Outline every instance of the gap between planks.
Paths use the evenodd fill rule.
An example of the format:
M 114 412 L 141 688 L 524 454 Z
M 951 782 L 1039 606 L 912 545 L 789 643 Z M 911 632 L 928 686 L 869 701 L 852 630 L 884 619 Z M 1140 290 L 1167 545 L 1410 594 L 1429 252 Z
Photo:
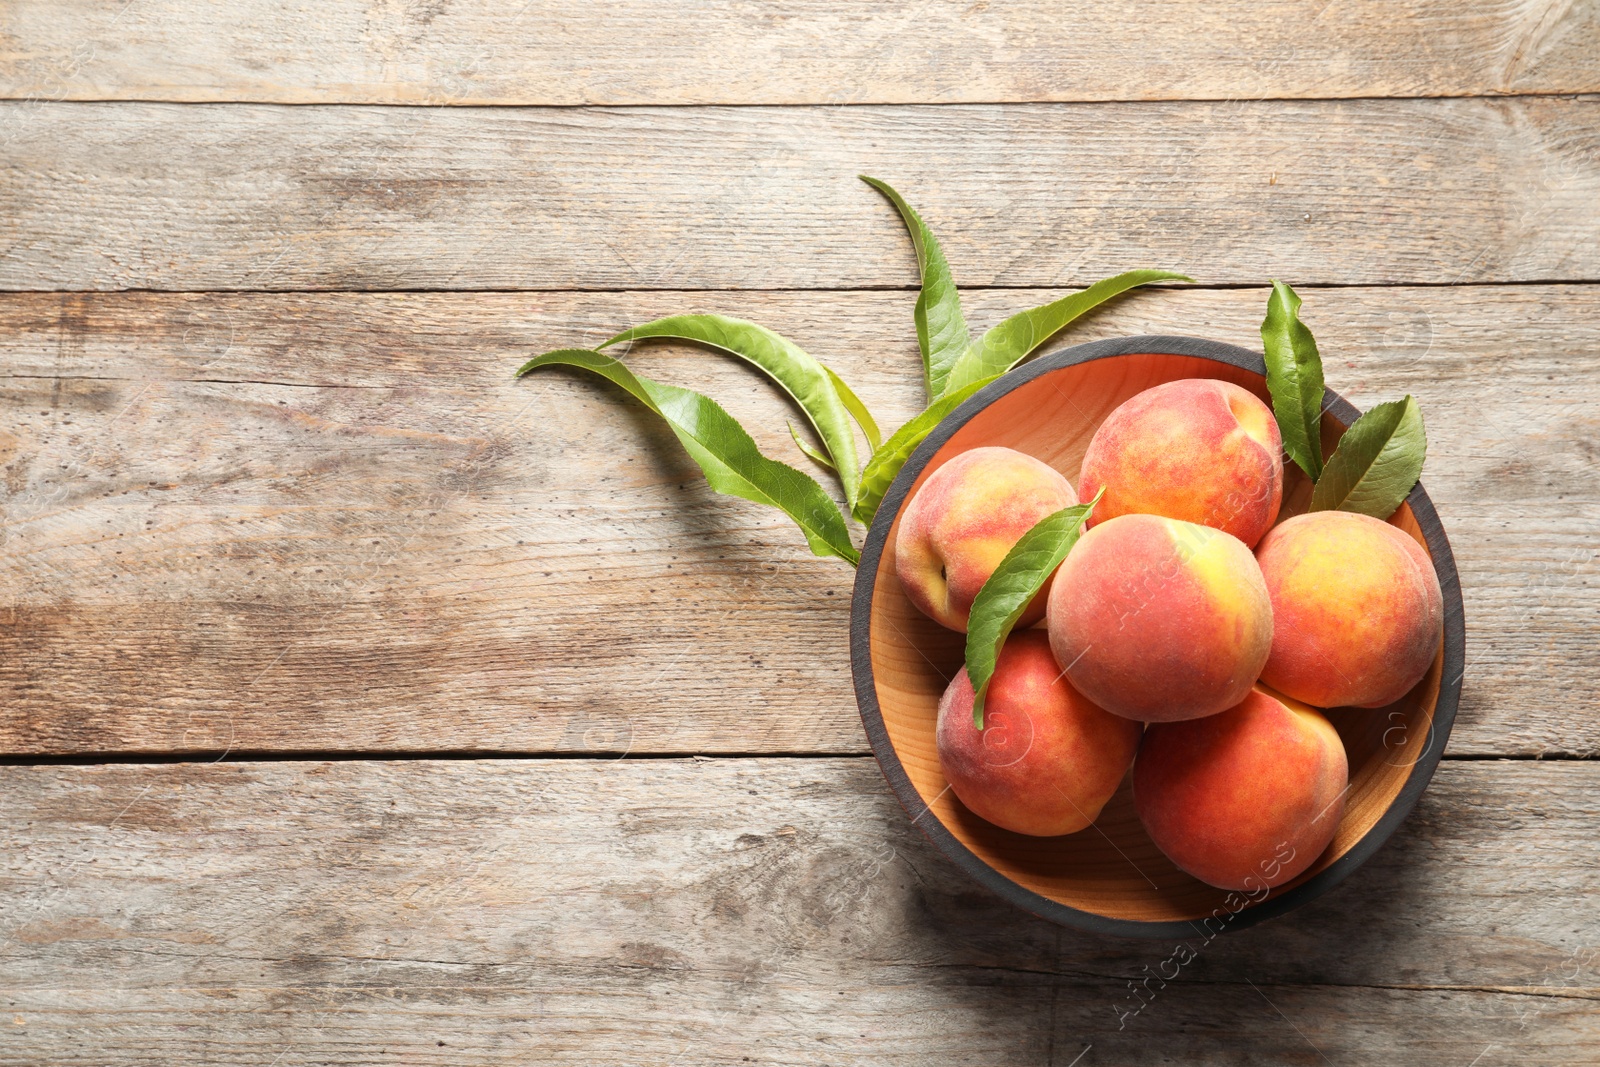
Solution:
M 49 99 L 36 94 L 0 94 L 0 103 L 103 105 L 107 104 L 201 106 L 229 105 L 317 109 L 368 107 L 421 110 L 444 108 L 565 112 L 624 110 L 775 109 L 939 108 L 1044 106 L 1065 108 L 1110 105 L 1147 105 L 1245 103 L 1341 104 L 1351 102 L 1392 101 L 1541 99 L 1575 100 L 1600 98 L 1600 93 L 1551 90 L 1507 91 L 1464 93 L 1359 94 L 1344 96 L 1244 95 L 1233 97 L 1186 96 L 1150 98 L 1124 97 L 1045 100 L 1018 98 L 883 101 L 869 100 L 822 102 L 699 101 L 690 103 L 656 102 L 602 102 L 575 104 L 445 101 L 422 102 L 342 100 L 288 101 L 230 97 L 174 99 L 155 97 L 74 97 L 70 99 Z
M 523 287 L 479 287 L 463 289 L 432 287 L 388 288 L 249 288 L 208 287 L 181 289 L 138 287 L 110 289 L 19 289 L 0 286 L 0 296 L 40 296 L 52 294 L 184 296 L 229 296 L 257 294 L 275 296 L 402 295 L 440 295 L 469 297 L 473 295 L 622 295 L 644 293 L 727 294 L 783 294 L 917 293 L 920 287 L 911 283 L 804 287 L 795 286 L 730 288 L 725 286 Z M 1459 281 L 1295 282 L 1296 291 L 1360 289 L 1497 289 L 1523 287 L 1600 285 L 1600 277 L 1584 277 Z M 1148 284 L 1139 289 L 1166 291 L 1268 291 L 1270 282 L 1225 282 Z M 1019 283 L 959 285 L 960 292 L 1034 292 L 1042 289 L 1063 291 L 1085 288 L 1070 284 L 1058 287 Z
M 870 751 L 856 752 L 814 751 L 709 751 L 701 753 L 658 751 L 620 753 L 490 749 L 466 751 L 452 750 L 421 751 L 405 750 L 345 751 L 340 750 L 274 751 L 270 750 L 130 753 L 97 752 L 56 755 L 0 754 L 0 767 L 20 767 L 266 763 L 472 761 L 587 761 L 601 763 L 652 761 L 819 760 L 876 758 Z M 1600 753 L 1487 754 L 1445 754 L 1440 757 L 1444 762 L 1579 763 L 1600 761 Z

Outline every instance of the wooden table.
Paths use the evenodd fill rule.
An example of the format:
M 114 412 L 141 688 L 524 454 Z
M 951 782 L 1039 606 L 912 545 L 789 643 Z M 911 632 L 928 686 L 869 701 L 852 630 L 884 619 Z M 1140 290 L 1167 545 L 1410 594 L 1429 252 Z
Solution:
M 0 561 L 0 1064 L 714 1063 L 1547 1065 L 1600 1063 L 1600 537 L 1600 97 L 1600 4 L 1349 0 L 1192 3 L 652 2 L 10 0 L 1 11 L 0 453 L 6 499 Z M 1427 483 L 1451 534 L 1466 596 L 1470 655 L 1460 716 L 1432 789 L 1391 845 L 1343 886 L 1295 915 L 1209 943 L 1173 978 L 1173 945 L 1081 936 L 1007 908 L 962 878 L 907 823 L 867 751 L 847 676 L 848 566 L 814 559 L 778 514 L 712 494 L 664 430 L 612 388 L 567 373 L 513 380 L 523 358 L 682 309 L 755 317 L 829 360 L 891 426 L 919 409 L 912 252 L 896 217 L 858 171 L 895 182 L 941 233 L 975 325 L 1136 265 L 1183 270 L 1200 284 L 1133 294 L 1057 342 L 1143 332 L 1194 333 L 1255 347 L 1269 277 L 1299 286 L 1335 387 L 1362 406 L 1413 391 L 1430 423 Z M 792 457 L 781 405 L 752 373 L 700 350 L 658 345 L 630 356 L 642 372 L 717 396 L 773 455 Z

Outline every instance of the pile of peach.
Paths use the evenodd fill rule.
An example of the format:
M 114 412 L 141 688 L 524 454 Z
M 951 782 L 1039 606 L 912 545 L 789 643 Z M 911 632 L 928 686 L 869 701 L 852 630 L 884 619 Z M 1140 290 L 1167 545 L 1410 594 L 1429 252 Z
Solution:
M 916 607 L 943 625 L 964 632 L 973 598 L 1010 549 L 1039 519 L 1104 490 L 1081 538 L 1030 606 L 1001 650 L 985 699 L 984 729 L 974 726 L 972 685 L 963 669 L 940 703 L 936 742 L 945 774 L 959 801 L 980 817 L 1013 832 L 1047 837 L 1083 830 L 1095 820 L 1131 766 L 1135 807 L 1150 838 L 1177 866 L 1214 887 L 1246 890 L 1288 882 L 1311 865 L 1330 843 L 1343 813 L 1349 766 L 1340 736 L 1318 708 L 1385 706 L 1405 696 L 1426 674 L 1441 643 L 1443 603 L 1432 561 L 1412 538 L 1382 520 L 1327 510 L 1278 521 L 1284 473 L 1280 433 L 1269 407 L 1247 390 L 1215 379 L 1167 382 L 1130 398 L 1107 417 L 1087 448 L 1076 491 L 1066 478 L 1043 462 L 1011 449 L 985 446 L 959 454 L 931 474 L 903 511 L 893 553 L 897 577 Z

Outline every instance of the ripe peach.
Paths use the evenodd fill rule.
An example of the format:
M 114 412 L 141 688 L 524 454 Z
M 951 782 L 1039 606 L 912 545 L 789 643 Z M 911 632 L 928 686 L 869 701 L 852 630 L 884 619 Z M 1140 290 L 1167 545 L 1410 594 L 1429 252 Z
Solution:
M 1041 518 L 1079 502 L 1068 479 L 1040 460 L 1008 448 L 990 446 L 965 451 L 944 464 L 926 480 L 903 510 L 894 547 L 894 567 L 909 599 L 929 617 L 954 630 L 965 631 L 971 603 L 986 580 L 1020 538 Z M 1043 589 L 1018 625 L 1024 628 L 1041 618 L 1047 592 Z
M 1234 708 L 1202 719 L 1149 726 L 1134 764 L 1134 807 L 1152 841 L 1181 869 L 1215 887 L 1248 891 L 1284 884 L 1308 868 L 1330 843 L 1342 815 L 1349 774 L 1345 749 L 1334 727 L 1313 708 L 1256 689 Z
M 1377 707 L 1397 701 L 1422 679 L 1436 657 L 1442 634 L 1443 604 L 1439 580 L 1430 558 L 1411 536 L 1381 520 L 1354 513 L 1324 510 L 1286 520 L 1264 538 L 1257 555 L 1274 609 L 1274 638 L 1262 678 L 1268 685 L 1304 702 L 1323 707 L 1351 705 Z
M 1106 491 L 1090 520 L 1090 526 L 1125 514 L 1146 513 L 1201 524 L 1226 531 L 1252 547 L 1275 522 L 1283 494 L 1282 438 L 1271 410 L 1253 394 L 1233 384 L 1213 379 L 1186 379 L 1154 386 L 1125 401 L 1104 420 L 1089 444 L 1080 473 L 1079 492 L 1086 501 L 1103 487 Z
M 940 702 L 936 737 L 941 764 L 954 792 L 966 807 L 989 822 L 1018 833 L 1039 836 L 1065 835 L 1089 826 L 1116 791 L 1134 756 L 1140 735 L 1140 724 L 1107 713 L 1076 692 L 1061 674 L 1043 632 L 1015 631 L 1002 648 L 986 695 L 984 730 L 978 732 L 973 722 L 974 691 L 964 667 L 950 684 Z
M 1053 651 L 1074 686 L 1089 699 L 1117 715 L 1148 721 L 1173 721 L 1215 714 L 1237 704 L 1253 685 L 1270 650 L 1273 629 L 1271 603 L 1251 550 L 1235 537 L 1210 527 L 1151 515 L 1123 515 L 1087 530 L 1057 572 L 1048 604 L 1048 625 Z

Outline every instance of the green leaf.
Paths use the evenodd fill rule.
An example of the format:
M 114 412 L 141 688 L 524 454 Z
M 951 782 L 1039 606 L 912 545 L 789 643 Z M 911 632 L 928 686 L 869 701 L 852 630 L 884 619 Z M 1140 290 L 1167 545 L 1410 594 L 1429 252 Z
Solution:
M 588 349 L 564 349 L 547 352 L 526 363 L 518 372 L 519 377 L 545 366 L 562 365 L 588 370 L 619 385 L 663 418 L 702 469 L 713 490 L 779 508 L 799 525 L 815 555 L 836 556 L 854 565 L 859 562 L 859 553 L 851 542 L 843 513 L 820 485 L 804 473 L 762 455 L 748 434 L 721 406 L 701 394 L 636 376 L 616 358 Z
M 623 332 L 597 346 L 600 350 L 619 342 L 649 338 L 670 338 L 700 342 L 748 361 L 766 373 L 798 403 L 814 427 L 836 469 L 848 501 L 854 502 L 859 484 L 859 465 L 850 415 L 829 371 L 817 360 L 780 335 L 754 323 L 716 315 L 702 314 L 670 316 Z
M 948 391 L 947 378 L 952 368 L 969 346 L 970 334 L 961 309 L 959 294 L 947 262 L 936 238 L 914 209 L 886 182 L 861 174 L 861 179 L 886 196 L 898 210 L 912 239 L 917 256 L 921 287 L 914 314 L 929 399 L 936 399 Z
M 1105 491 L 1103 487 L 1092 501 L 1063 509 L 1041 519 L 1014 545 L 981 588 L 973 602 L 969 616 L 965 655 L 966 669 L 975 694 L 974 721 L 976 729 L 983 730 L 983 710 L 987 687 L 993 676 L 999 653 L 1015 624 L 1079 539 L 1083 524 Z
M 1419 405 L 1409 394 L 1401 400 L 1379 404 L 1358 418 L 1345 432 L 1315 486 L 1310 510 L 1345 510 L 1386 520 L 1396 511 L 1420 477 L 1426 454 L 1425 428 Z
M 809 458 L 829 471 L 836 471 L 834 465 L 825 453 L 813 446 L 799 435 L 792 422 L 786 422 L 792 439 L 799 450 Z
M 899 428 L 871 457 L 862 472 L 861 489 L 853 508 L 854 517 L 864 524 L 870 524 L 888 488 L 910 455 L 940 421 L 966 399 L 993 379 L 985 379 L 939 399 Z
M 1072 321 L 1106 301 L 1137 286 L 1165 280 L 1192 282 L 1188 276 L 1168 271 L 1141 269 L 1127 272 L 1101 280 L 1083 290 L 1042 306 L 1015 314 L 989 330 L 962 355 L 950 372 L 945 388 L 954 391 L 974 381 L 1003 373 L 1024 360 Z
M 876 422 L 865 405 L 842 379 L 829 368 L 824 367 L 843 404 L 861 427 L 868 441 L 870 449 L 875 452 L 881 446 L 881 432 Z
M 1321 414 L 1324 395 L 1324 380 L 1321 361 L 1312 332 L 1297 318 L 1301 300 L 1289 285 L 1273 280 L 1267 313 L 1261 328 L 1267 371 L 1267 384 L 1285 451 L 1314 482 L 1321 477 L 1323 463 L 1321 447 Z

